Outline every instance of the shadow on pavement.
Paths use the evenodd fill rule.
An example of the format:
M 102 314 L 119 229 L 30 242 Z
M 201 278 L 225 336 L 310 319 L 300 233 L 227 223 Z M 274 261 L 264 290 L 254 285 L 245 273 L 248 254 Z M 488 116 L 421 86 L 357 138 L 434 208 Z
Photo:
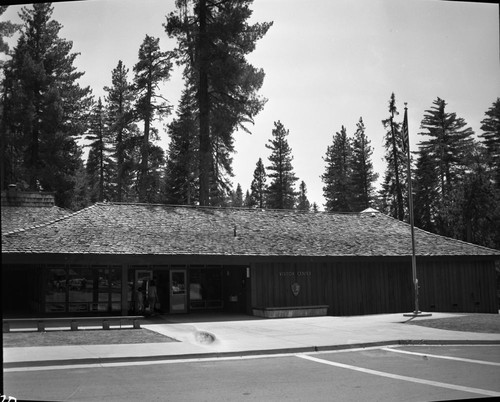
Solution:
M 151 316 L 147 316 L 141 323 L 148 324 L 175 324 L 190 323 L 213 322 L 242 321 L 247 321 L 266 320 L 265 318 L 241 314 L 214 312 L 206 312 L 202 313 L 176 314 L 159 314 Z

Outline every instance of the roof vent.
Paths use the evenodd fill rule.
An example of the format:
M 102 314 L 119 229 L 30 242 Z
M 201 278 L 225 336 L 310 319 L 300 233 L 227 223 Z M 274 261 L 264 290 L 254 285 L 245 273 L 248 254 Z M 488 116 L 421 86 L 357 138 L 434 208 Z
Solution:
M 375 217 L 377 213 L 381 213 L 379 211 L 373 208 L 370 207 L 360 212 L 362 214 L 370 214 L 371 217 Z

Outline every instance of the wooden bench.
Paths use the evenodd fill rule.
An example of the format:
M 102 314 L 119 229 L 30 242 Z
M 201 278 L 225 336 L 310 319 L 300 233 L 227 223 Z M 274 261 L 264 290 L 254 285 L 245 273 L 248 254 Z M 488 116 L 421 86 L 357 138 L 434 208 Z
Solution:
M 131 325 L 135 329 L 140 329 L 140 320 L 144 318 L 144 316 L 106 316 L 104 317 L 54 317 L 32 318 L 2 319 L 4 333 L 10 332 L 14 327 L 18 329 L 32 329 L 36 328 L 38 332 L 43 332 L 50 325 L 58 325 L 58 327 L 68 327 L 73 331 L 77 330 L 81 327 L 90 326 L 100 326 L 105 330 L 109 330 L 112 325 Z
M 329 305 L 316 305 L 312 306 L 300 306 L 278 307 L 253 307 L 253 315 L 256 316 L 268 318 L 283 318 L 300 317 L 323 316 L 327 315 Z

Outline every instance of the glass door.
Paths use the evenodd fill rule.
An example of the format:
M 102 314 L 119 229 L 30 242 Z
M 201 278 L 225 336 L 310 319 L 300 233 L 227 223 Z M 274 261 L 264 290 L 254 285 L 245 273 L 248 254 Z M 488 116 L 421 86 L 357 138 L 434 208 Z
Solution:
M 175 270 L 171 269 L 170 272 L 170 313 L 187 313 L 187 303 L 186 280 L 186 270 Z

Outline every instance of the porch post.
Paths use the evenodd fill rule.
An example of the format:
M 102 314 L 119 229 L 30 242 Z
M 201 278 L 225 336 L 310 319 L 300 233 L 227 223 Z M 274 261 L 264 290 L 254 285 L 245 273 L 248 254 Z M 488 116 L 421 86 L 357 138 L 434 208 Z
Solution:
M 128 265 L 122 263 L 121 268 L 121 285 L 122 283 L 121 292 L 121 315 L 123 316 L 128 315 Z

